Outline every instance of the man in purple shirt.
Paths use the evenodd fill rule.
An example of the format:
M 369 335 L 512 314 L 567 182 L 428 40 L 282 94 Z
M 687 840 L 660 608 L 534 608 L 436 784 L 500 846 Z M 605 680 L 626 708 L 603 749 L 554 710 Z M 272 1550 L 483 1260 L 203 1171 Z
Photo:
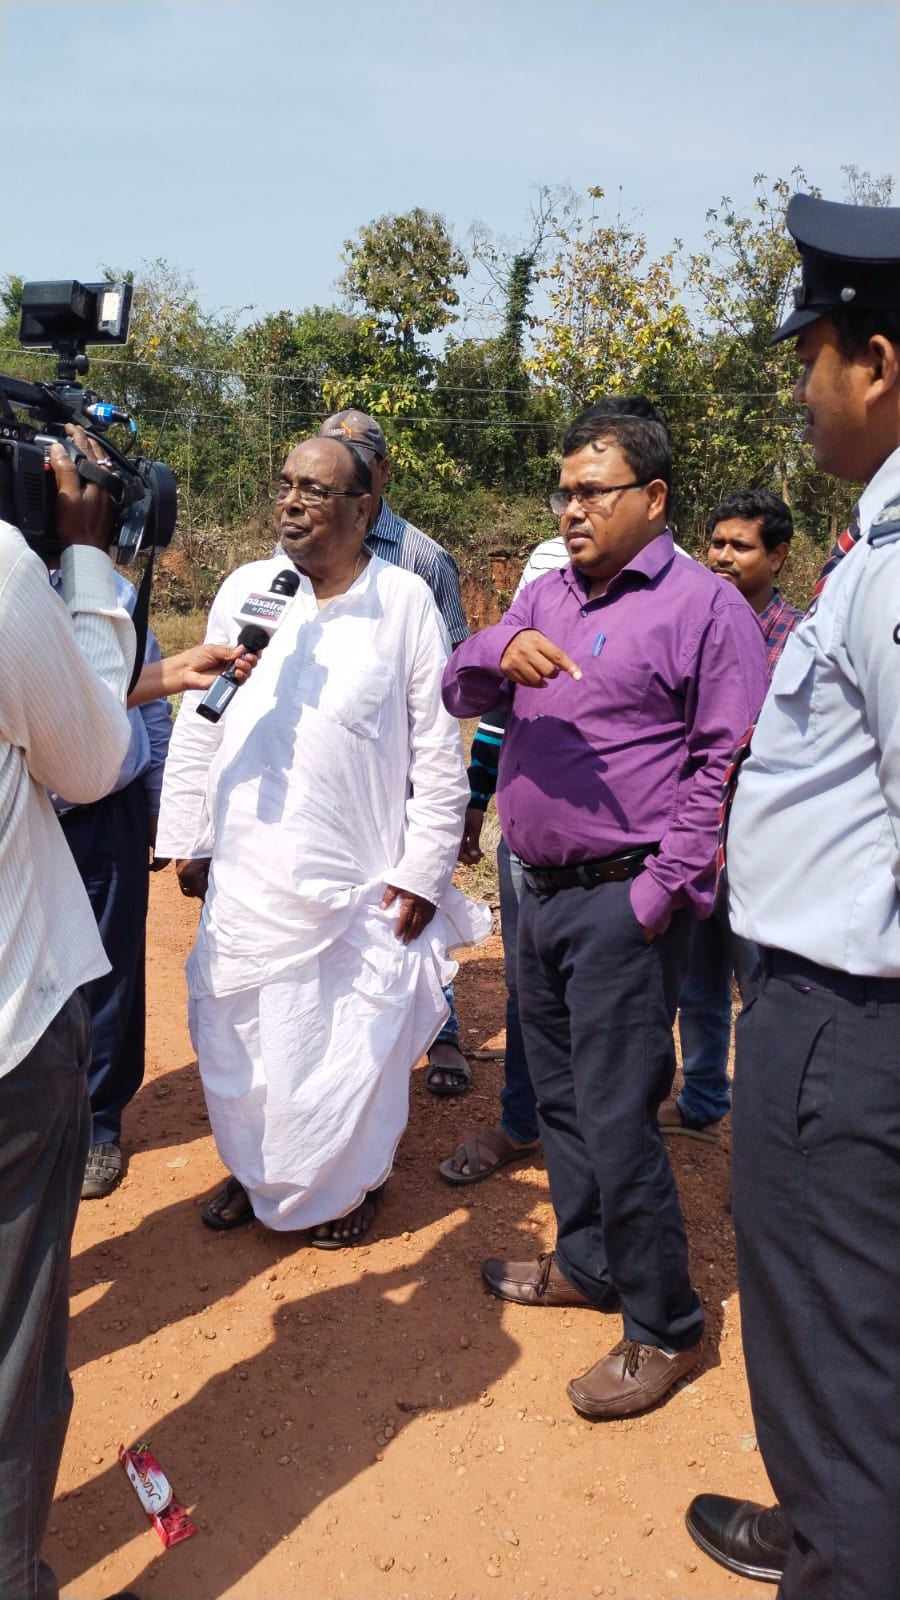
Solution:
M 460 645 L 444 672 L 444 703 L 458 717 L 476 715 L 506 697 L 510 707 L 500 762 L 497 798 L 503 835 L 525 865 L 517 957 L 520 1010 L 557 1220 L 556 1250 L 534 1262 L 487 1261 L 481 1270 L 491 1292 L 520 1303 L 623 1310 L 624 1339 L 567 1389 L 576 1410 L 596 1419 L 633 1414 L 655 1404 L 699 1361 L 704 1312 L 690 1282 L 683 1220 L 656 1113 L 675 1075 L 672 1025 L 687 959 L 691 916 L 711 913 L 718 809 L 723 773 L 736 743 L 759 709 L 766 690 L 765 650 L 758 623 L 742 597 L 699 565 L 677 558 L 665 523 L 672 462 L 665 428 L 648 418 L 605 415 L 590 407 L 565 432 L 559 490 L 551 497 L 570 562 L 526 587 L 501 622 Z

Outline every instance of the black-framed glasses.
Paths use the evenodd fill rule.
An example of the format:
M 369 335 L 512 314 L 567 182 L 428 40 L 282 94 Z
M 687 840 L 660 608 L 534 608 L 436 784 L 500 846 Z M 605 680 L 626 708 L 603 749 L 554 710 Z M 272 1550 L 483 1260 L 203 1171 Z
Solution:
M 626 490 L 645 487 L 655 479 L 647 479 L 620 485 L 594 486 L 577 486 L 572 489 L 558 489 L 549 495 L 549 506 L 554 515 L 561 517 L 568 508 L 572 499 L 577 499 L 583 509 L 588 510 L 600 505 L 604 498 L 608 495 Z
M 339 491 L 314 483 L 296 485 L 285 480 L 278 480 L 270 486 L 270 494 L 276 504 L 283 503 L 293 491 L 300 503 L 309 506 L 320 506 L 335 498 L 358 498 L 369 491 Z

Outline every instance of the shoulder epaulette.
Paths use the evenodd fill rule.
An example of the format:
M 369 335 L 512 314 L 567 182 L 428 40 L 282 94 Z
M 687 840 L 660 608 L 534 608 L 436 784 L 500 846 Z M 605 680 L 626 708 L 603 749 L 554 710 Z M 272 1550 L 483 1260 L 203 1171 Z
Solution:
M 867 534 L 867 542 L 874 545 L 897 541 L 900 537 L 900 498 L 885 506 L 874 519 Z

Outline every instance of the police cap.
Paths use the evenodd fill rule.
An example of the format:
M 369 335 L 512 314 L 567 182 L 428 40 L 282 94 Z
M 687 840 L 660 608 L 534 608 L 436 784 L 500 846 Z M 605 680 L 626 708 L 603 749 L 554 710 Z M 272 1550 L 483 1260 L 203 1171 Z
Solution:
M 804 327 L 844 306 L 868 310 L 900 310 L 900 208 L 862 206 L 825 201 L 803 193 L 792 196 L 786 211 L 787 227 L 799 247 L 802 265 L 801 285 L 794 292 L 795 309 L 777 330 L 773 344 L 798 334 Z

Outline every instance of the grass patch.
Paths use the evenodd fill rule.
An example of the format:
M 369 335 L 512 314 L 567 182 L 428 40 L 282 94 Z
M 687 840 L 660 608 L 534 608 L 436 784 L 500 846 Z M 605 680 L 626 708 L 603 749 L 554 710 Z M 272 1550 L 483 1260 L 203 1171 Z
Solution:
M 151 625 L 156 636 L 163 656 L 177 654 L 202 642 L 206 633 L 207 611 L 200 609 L 184 612 L 165 610 L 152 614 Z

